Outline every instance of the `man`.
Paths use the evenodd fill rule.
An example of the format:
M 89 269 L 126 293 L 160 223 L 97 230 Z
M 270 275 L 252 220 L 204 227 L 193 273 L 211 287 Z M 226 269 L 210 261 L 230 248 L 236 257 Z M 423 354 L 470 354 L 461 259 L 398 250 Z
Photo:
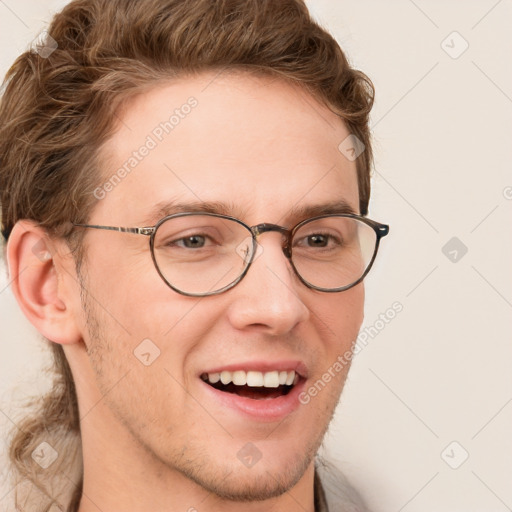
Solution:
M 21 56 L 10 70 L 0 109 L 0 172 L 3 232 L 13 291 L 24 314 L 53 347 L 57 379 L 53 390 L 13 437 L 10 454 L 23 493 L 38 489 L 36 505 L 17 503 L 21 510 L 144 511 L 327 510 L 326 498 L 315 468 L 315 456 L 340 396 L 363 315 L 364 281 L 388 226 L 367 219 L 371 157 L 368 117 L 372 102 L 372 85 L 364 75 L 352 69 L 335 41 L 311 20 L 301 0 L 164 0 L 75 0 L 54 18 L 43 45 Z M 344 497 L 345 510 L 364 510 L 356 498 Z M 339 501 L 330 510 L 342 510 Z

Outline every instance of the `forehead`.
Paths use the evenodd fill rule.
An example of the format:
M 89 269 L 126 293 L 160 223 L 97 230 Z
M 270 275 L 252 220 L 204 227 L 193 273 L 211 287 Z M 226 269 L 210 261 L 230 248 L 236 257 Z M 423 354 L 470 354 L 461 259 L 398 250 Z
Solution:
M 231 205 L 249 222 L 273 221 L 286 217 L 287 211 L 302 206 L 343 201 L 358 212 L 358 198 L 356 165 L 338 150 L 338 145 L 350 134 L 342 120 L 301 88 L 279 79 L 242 74 L 204 74 L 160 84 L 131 100 L 117 116 L 119 121 L 115 134 L 104 145 L 101 151 L 103 166 L 100 199 L 92 217 L 101 222 L 140 223 L 159 205 L 169 202 L 217 202 Z

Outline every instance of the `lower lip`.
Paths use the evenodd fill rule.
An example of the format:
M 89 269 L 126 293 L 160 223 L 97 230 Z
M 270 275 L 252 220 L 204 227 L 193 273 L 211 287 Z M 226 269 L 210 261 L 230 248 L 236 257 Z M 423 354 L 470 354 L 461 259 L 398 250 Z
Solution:
M 207 393 L 223 405 L 235 410 L 255 420 L 271 422 L 281 420 L 299 408 L 300 405 L 299 396 L 305 384 L 305 380 L 301 379 L 290 391 L 288 394 L 272 399 L 253 399 L 240 396 L 236 394 L 220 391 L 201 380 L 201 382 L 206 389 Z

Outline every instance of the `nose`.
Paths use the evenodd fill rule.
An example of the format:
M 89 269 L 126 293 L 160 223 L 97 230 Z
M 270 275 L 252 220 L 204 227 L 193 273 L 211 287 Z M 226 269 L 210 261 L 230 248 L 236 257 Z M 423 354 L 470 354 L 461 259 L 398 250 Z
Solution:
M 309 318 L 310 312 L 308 308 L 301 299 L 301 294 L 308 293 L 314 293 L 299 282 L 282 250 L 281 237 L 278 233 L 269 233 L 260 240 L 259 254 L 253 262 L 247 274 L 237 286 L 228 293 L 232 294 L 233 299 L 228 310 L 228 318 L 233 327 L 240 330 L 258 330 L 266 334 L 277 336 L 289 333 L 296 326 Z

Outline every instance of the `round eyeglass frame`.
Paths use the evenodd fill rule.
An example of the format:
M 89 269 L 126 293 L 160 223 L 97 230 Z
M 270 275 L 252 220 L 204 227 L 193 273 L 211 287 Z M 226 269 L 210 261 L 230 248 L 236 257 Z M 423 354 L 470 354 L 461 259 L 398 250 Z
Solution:
M 348 290 L 363 281 L 372 267 L 377 255 L 381 238 L 389 234 L 389 226 L 359 215 L 353 214 L 334 213 L 317 216 L 303 220 L 290 229 L 276 224 L 268 223 L 262 223 L 251 227 L 234 217 L 217 213 L 197 211 L 195 212 L 181 212 L 165 216 L 153 226 L 145 227 L 121 227 L 73 223 L 75 227 L 107 230 L 149 236 L 150 251 L 154 266 L 162 279 L 170 288 L 184 296 L 197 297 L 203 297 L 217 295 L 225 292 L 236 286 L 246 275 L 257 253 L 257 237 L 266 232 L 276 231 L 287 237 L 282 246 L 283 252 L 298 279 L 307 287 L 314 290 L 327 293 L 336 293 Z M 237 279 L 217 290 L 200 293 L 192 293 L 181 290 L 167 280 L 159 266 L 155 254 L 155 237 L 159 227 L 170 219 L 187 216 L 209 216 L 236 222 L 248 231 L 252 239 L 252 250 L 250 258 L 246 262 L 244 269 Z M 327 288 L 316 286 L 307 281 L 298 271 L 293 261 L 291 243 L 296 232 L 303 226 L 314 221 L 332 217 L 352 218 L 365 224 L 374 230 L 376 236 L 373 254 L 362 275 L 351 284 L 336 288 Z

